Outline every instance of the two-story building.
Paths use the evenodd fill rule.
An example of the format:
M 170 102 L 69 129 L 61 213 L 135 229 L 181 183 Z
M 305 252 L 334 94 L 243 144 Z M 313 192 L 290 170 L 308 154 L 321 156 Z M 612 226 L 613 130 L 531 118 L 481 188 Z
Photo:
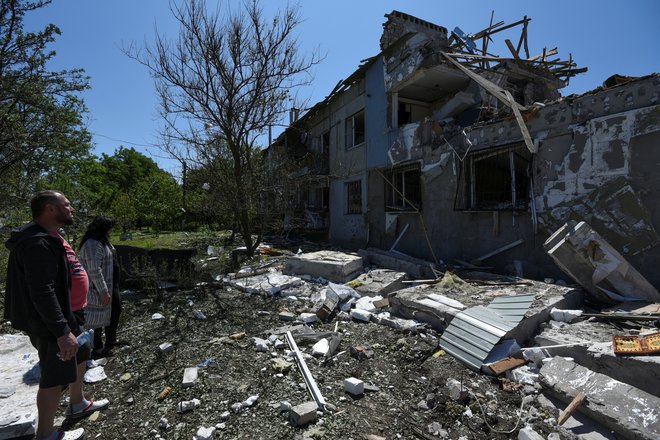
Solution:
M 488 264 L 502 271 L 511 270 L 514 263 L 529 277 L 559 276 L 559 271 L 541 246 L 547 237 L 567 220 L 586 220 L 655 286 L 660 285 L 660 273 L 654 270 L 660 260 L 657 231 L 660 226 L 660 113 L 660 77 L 626 78 L 614 76 L 602 87 L 578 96 L 561 97 L 560 92 L 570 77 L 587 69 L 578 69 L 572 60 L 554 59 L 555 49 L 533 56 L 526 52 L 528 18 L 509 26 L 501 24 L 468 36 L 457 28 L 453 31 L 394 10 L 386 16 L 379 54 L 367 60 L 323 100 L 295 121 L 276 143 L 290 151 L 304 151 L 327 158 L 328 167 L 312 179 L 301 180 L 300 192 L 306 209 L 322 211 L 330 242 L 348 248 L 376 247 L 388 249 L 396 242 L 397 251 L 434 261 L 470 261 L 498 249 L 507 248 L 488 259 Z M 505 58 L 488 53 L 487 46 L 491 36 L 516 24 L 523 29 L 517 46 L 507 39 L 511 54 Z

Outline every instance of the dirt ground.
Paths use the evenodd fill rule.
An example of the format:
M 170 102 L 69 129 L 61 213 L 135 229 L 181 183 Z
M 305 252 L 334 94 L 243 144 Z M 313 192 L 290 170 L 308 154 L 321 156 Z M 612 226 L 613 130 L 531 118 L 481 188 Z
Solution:
M 271 368 L 274 358 L 284 358 L 287 347 L 257 353 L 253 337 L 268 338 L 268 330 L 288 324 L 278 319 L 279 311 L 301 312 L 311 303 L 251 295 L 217 285 L 204 285 L 188 291 L 163 292 L 160 297 L 131 292 L 125 293 L 120 338 L 132 345 L 115 349 L 104 368 L 108 379 L 86 386 L 87 392 L 98 398 L 108 398 L 111 402 L 109 409 L 73 425 L 85 427 L 89 439 L 128 439 L 141 438 L 192 439 L 200 427 L 218 427 L 214 438 L 241 439 L 480 439 L 500 439 L 517 438 L 517 431 L 528 423 L 545 436 L 554 430 L 551 419 L 557 416 L 535 406 L 534 399 L 523 399 L 526 393 L 533 395 L 539 391 L 530 386 L 505 391 L 499 380 L 469 370 L 448 355 L 438 355 L 438 333 L 424 327 L 414 332 L 403 332 L 372 323 L 330 321 L 310 324 L 314 331 L 333 331 L 336 324 L 342 340 L 334 358 L 326 359 L 308 358 L 306 362 L 324 398 L 335 409 L 321 414 L 315 422 L 296 428 L 288 422 L 288 413 L 279 409 L 283 400 L 294 406 L 312 400 L 295 363 L 288 373 L 279 375 Z M 351 376 L 373 385 L 361 398 L 353 398 L 343 390 L 343 380 Z M 460 401 L 451 400 L 446 379 L 456 379 L 471 391 Z M 192 387 L 182 388 L 183 370 L 199 365 L 199 378 Z M 370 346 L 374 357 L 361 359 L 351 356 L 351 346 Z M 189 413 L 177 413 L 178 403 L 198 398 L 200 404 Z M 260 396 L 253 405 L 234 412 L 231 407 L 255 395 Z M 165 342 L 173 343 L 173 351 L 162 353 L 158 346 Z M 312 344 L 301 340 L 297 343 L 303 352 L 310 353 Z M 172 388 L 162 401 L 158 395 L 167 387 Z M 203 320 L 193 317 L 197 309 L 207 317 Z M 244 338 L 232 339 L 227 336 L 245 332 Z M 165 316 L 160 320 L 151 319 L 154 312 Z

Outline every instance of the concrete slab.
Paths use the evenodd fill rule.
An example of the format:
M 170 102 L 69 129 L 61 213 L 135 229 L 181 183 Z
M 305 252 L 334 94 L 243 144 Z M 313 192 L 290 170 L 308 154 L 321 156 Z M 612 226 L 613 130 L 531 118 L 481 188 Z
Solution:
M 545 326 L 541 333 L 535 337 L 535 343 L 541 346 L 550 346 L 577 343 L 586 343 L 585 345 L 577 346 L 551 348 L 546 350 L 553 356 L 560 356 L 573 358 L 575 362 L 583 366 L 645 391 L 650 394 L 660 396 L 660 356 L 631 356 L 615 355 L 612 346 L 612 336 L 625 334 L 622 331 L 608 323 L 586 320 L 571 324 L 559 324 L 551 323 Z
M 376 269 L 360 275 L 349 284 L 358 292 L 364 296 L 375 296 L 380 295 L 384 297 L 393 292 L 403 289 L 407 287 L 402 281 L 409 279 L 405 272 L 394 271 L 389 269 Z
M 287 259 L 283 273 L 288 275 L 297 274 L 307 274 L 318 277 L 322 277 L 330 281 L 338 283 L 345 283 L 355 278 L 361 273 L 363 266 L 363 260 L 360 256 L 340 252 L 326 251 L 320 251 L 293 256 Z
M 607 303 L 615 302 L 610 297 L 610 291 L 615 295 L 626 298 L 644 299 L 652 301 L 660 301 L 660 293 L 633 267 L 626 260 L 616 249 L 605 240 L 585 222 L 569 222 L 556 231 L 543 245 L 549 255 L 561 269 L 587 290 L 594 299 Z
M 572 361 L 559 357 L 555 357 L 544 363 L 540 371 L 540 381 L 545 390 L 568 404 L 578 392 L 582 391 L 587 395 L 587 399 L 576 409 L 625 438 L 650 440 L 660 438 L 660 398 L 647 393 L 634 387 L 583 367 Z
M 438 293 L 433 285 L 424 284 L 401 290 L 391 295 L 389 299 L 391 308 L 391 313 L 396 316 L 411 319 L 430 324 L 436 330 L 441 331 L 445 329 L 448 324 L 462 309 L 453 307 L 447 304 L 433 300 L 429 296 Z
M 39 372 L 37 351 L 31 344 L 27 336 L 19 333 L 14 335 L 0 335 L 0 387 L 2 395 L 0 399 L 0 439 L 7 439 L 34 434 L 37 413 L 36 402 L 36 395 L 38 390 Z
M 392 270 L 405 272 L 415 279 L 430 279 L 435 278 L 435 273 L 432 268 L 432 263 L 427 261 L 401 254 L 394 251 L 388 251 L 372 248 L 358 250 L 358 254 L 364 258 L 365 263 Z
M 435 284 L 423 284 L 398 291 L 390 295 L 390 303 L 393 315 L 428 323 L 438 331 L 443 331 L 456 314 L 465 308 L 490 304 L 494 299 L 515 295 L 534 294 L 534 300 L 523 318 L 514 329 L 507 333 L 506 337 L 515 339 L 522 345 L 536 335 L 541 324 L 549 320 L 551 308 L 569 309 L 581 307 L 584 299 L 582 290 L 537 281 L 505 278 L 479 272 L 467 272 L 462 275 L 469 281 L 461 280 L 454 275 L 450 281 L 445 279 Z M 461 308 L 444 298 L 460 302 L 465 307 Z
M 609 429 L 586 416 L 586 415 L 576 411 L 564 422 L 561 428 L 567 430 L 581 440 L 616 440 L 617 436 Z M 551 396 L 546 396 L 540 393 L 536 399 L 541 406 L 557 416 L 566 408 L 567 404 L 556 398 Z
M 286 289 L 297 286 L 302 285 L 302 280 L 297 277 L 288 276 L 278 272 L 274 272 L 255 276 L 228 280 L 227 284 L 237 289 L 248 293 L 252 293 L 270 296 L 274 295 Z

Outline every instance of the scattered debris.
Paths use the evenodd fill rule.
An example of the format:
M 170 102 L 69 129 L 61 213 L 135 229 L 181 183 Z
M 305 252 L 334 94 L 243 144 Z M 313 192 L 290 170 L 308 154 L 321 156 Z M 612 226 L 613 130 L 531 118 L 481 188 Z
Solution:
M 562 426 L 565 422 L 578 407 L 583 403 L 586 398 L 586 394 L 580 390 L 576 395 L 568 406 L 562 411 L 557 420 L 557 425 Z
M 597 301 L 604 303 L 610 303 L 633 299 L 639 299 L 660 302 L 660 293 L 606 241 L 584 221 L 578 223 L 572 222 L 567 223 L 555 232 L 544 244 L 544 248 L 562 270 L 568 274 L 577 282 Z
M 320 411 L 324 411 L 326 403 L 311 373 L 308 368 L 291 332 L 289 330 L 286 335 L 287 342 L 294 353 L 296 362 L 300 370 L 306 385 L 315 402 L 315 410 L 317 407 Z M 295 421 L 306 418 L 302 415 L 299 417 L 294 417 Z
M 292 256 L 288 258 L 285 264 L 284 274 L 308 274 L 312 276 L 322 277 L 328 280 L 338 283 L 344 283 L 353 279 L 362 272 L 363 266 L 363 262 L 362 258 L 358 256 L 340 252 L 324 251 L 319 251 Z
M 289 422 L 294 426 L 303 426 L 317 419 L 317 411 L 318 407 L 316 401 L 310 401 L 293 407 L 289 411 Z
M 634 336 L 613 336 L 613 350 L 615 354 L 636 355 L 644 355 L 660 353 L 660 332 L 659 332 Z
M 197 380 L 198 376 L 198 368 L 196 367 L 188 367 L 184 369 L 182 384 L 184 388 L 193 386 Z
M 198 407 L 201 403 L 202 402 L 198 399 L 193 399 L 189 401 L 181 401 L 177 406 L 177 412 L 182 413 L 190 412 L 191 411 Z

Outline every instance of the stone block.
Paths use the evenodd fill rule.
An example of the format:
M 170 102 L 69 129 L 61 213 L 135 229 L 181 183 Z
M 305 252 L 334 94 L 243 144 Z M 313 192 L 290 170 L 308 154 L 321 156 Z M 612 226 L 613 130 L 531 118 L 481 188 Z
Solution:
M 353 279 L 361 273 L 363 266 L 363 262 L 362 258 L 358 256 L 340 252 L 324 251 L 320 251 L 293 256 L 286 261 L 283 273 L 288 274 L 307 274 L 317 277 L 321 277 L 337 283 L 344 283 Z
M 546 350 L 553 356 L 569 357 L 582 366 L 606 375 L 616 380 L 626 383 L 642 390 L 652 395 L 660 396 L 660 355 L 628 356 L 619 356 L 614 353 L 612 341 L 613 336 L 622 334 L 619 329 L 607 323 L 585 320 L 559 328 L 555 327 L 547 327 L 534 338 L 534 342 L 541 346 L 556 346 Z
M 196 381 L 198 377 L 198 368 L 196 367 L 189 367 L 185 368 L 183 376 L 182 385 L 184 388 L 193 386 Z
M 356 396 L 364 394 L 364 383 L 363 381 L 353 377 L 351 377 L 344 380 L 344 390 L 350 394 Z
M 541 384 L 547 391 L 567 404 L 581 391 L 585 393 L 587 398 L 577 410 L 587 415 L 610 429 L 625 438 L 646 439 L 655 439 L 660 438 L 660 398 L 647 393 L 634 387 L 583 367 L 573 362 L 560 357 L 555 357 L 544 364 L 540 371 Z
M 172 351 L 174 347 L 172 343 L 166 342 L 165 342 L 159 345 L 160 352 L 166 353 Z
M 618 298 L 610 298 L 605 292 L 613 292 L 622 297 L 645 299 L 655 302 L 660 301 L 660 294 L 620 253 L 585 222 L 569 222 L 557 230 L 543 245 L 549 255 L 561 269 L 578 283 L 597 301 L 608 303 L 622 300 Z
M 313 401 L 311 401 L 292 407 L 289 411 L 289 421 L 291 425 L 296 426 L 302 426 L 307 424 L 317 419 L 317 411 L 318 407 L 317 403 Z
M 233 287 L 244 292 L 258 294 L 266 296 L 271 296 L 289 288 L 301 285 L 303 281 L 299 278 L 281 274 L 281 273 L 274 272 L 255 276 L 229 280 L 228 284 Z
M 369 296 L 373 296 L 380 295 L 385 297 L 390 293 L 400 290 L 407 286 L 402 282 L 408 279 L 408 275 L 404 272 L 396 271 L 388 269 L 376 269 L 360 275 L 351 283 L 355 283 L 355 290 L 362 295 Z
M 297 319 L 297 315 L 291 312 L 287 311 L 283 311 L 279 312 L 278 317 L 281 321 L 289 322 L 290 321 L 294 321 Z

